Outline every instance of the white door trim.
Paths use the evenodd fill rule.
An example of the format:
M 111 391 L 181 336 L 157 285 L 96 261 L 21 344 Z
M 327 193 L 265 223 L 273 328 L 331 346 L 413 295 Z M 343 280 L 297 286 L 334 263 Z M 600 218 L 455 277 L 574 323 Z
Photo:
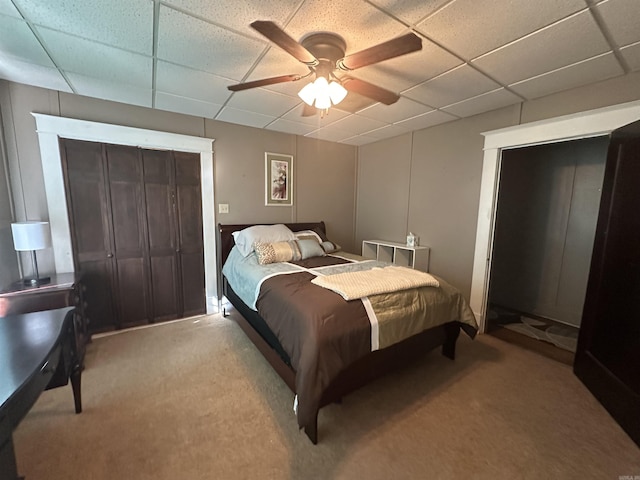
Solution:
M 481 332 L 486 332 L 486 310 L 491 259 L 493 243 L 494 219 L 499 182 L 498 183 L 502 150 L 512 148 L 606 135 L 617 128 L 640 119 L 640 100 L 627 103 L 506 128 L 483 133 L 485 138 L 483 163 L 473 270 L 470 300 L 470 305 L 479 323 Z
M 214 196 L 213 139 L 82 120 L 35 113 L 32 113 L 36 121 L 49 215 L 56 273 L 74 272 L 72 248 L 59 142 L 59 138 L 63 138 L 135 146 L 145 148 L 192 152 L 200 154 L 205 276 L 205 286 L 207 301 L 207 313 L 216 312 L 218 304 L 217 295 L 215 228 L 216 220 Z

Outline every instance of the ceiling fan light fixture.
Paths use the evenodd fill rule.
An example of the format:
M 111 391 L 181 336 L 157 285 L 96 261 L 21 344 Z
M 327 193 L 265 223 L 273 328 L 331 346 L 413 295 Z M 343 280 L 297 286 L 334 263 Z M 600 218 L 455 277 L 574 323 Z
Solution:
M 341 102 L 347 96 L 347 90 L 338 83 L 334 81 L 328 82 L 324 76 L 319 76 L 314 82 L 307 85 L 301 89 L 298 95 L 304 102 L 321 110 L 325 110 Z
M 335 105 L 341 102 L 347 96 L 347 91 L 342 85 L 335 81 L 332 81 L 328 87 L 329 91 L 329 95 L 333 104 Z
M 304 102 L 310 106 L 313 106 L 316 96 L 316 88 L 314 83 L 312 82 L 303 87 L 299 92 L 298 95 Z

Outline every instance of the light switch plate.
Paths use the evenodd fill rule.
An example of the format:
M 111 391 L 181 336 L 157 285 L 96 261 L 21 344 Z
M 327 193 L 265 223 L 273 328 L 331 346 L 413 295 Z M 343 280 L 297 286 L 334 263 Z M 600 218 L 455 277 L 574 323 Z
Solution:
M 229 204 L 219 204 L 219 213 L 229 213 Z

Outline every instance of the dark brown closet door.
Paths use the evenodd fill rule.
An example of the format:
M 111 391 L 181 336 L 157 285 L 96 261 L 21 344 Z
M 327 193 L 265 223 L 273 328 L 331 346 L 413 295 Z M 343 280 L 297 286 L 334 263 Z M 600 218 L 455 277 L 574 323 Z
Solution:
M 115 294 L 119 312 L 120 326 L 141 324 L 150 322 L 152 318 L 150 314 L 150 299 L 148 269 L 146 261 L 146 233 L 145 228 L 142 165 L 138 148 L 118 145 L 106 145 L 106 160 L 108 172 L 110 202 L 112 215 L 113 255 L 116 271 Z
M 91 331 L 98 331 L 171 319 L 205 312 L 204 263 L 200 173 L 200 159 L 198 154 L 151 150 L 125 146 L 61 140 L 65 167 L 75 267 L 89 275 L 87 297 Z
M 181 152 L 174 152 L 175 158 L 176 184 L 176 204 L 177 208 L 179 248 L 178 263 L 182 287 L 183 309 L 184 316 L 200 314 L 206 311 L 206 301 L 204 283 L 204 250 L 202 216 L 200 165 L 200 158 L 198 154 Z
M 179 295 L 180 290 L 178 279 L 177 252 L 178 248 L 175 221 L 176 214 L 174 203 L 174 162 L 172 156 L 172 152 L 166 151 L 142 150 L 144 174 L 144 184 L 147 208 L 146 213 L 148 233 L 152 307 L 155 321 L 172 319 L 177 318 L 182 310 Z
M 612 132 L 608 153 L 596 234 L 582 322 L 574 366 L 575 373 L 636 443 L 640 445 L 640 223 L 640 189 L 637 184 L 640 177 L 640 121 Z
M 110 216 L 106 188 L 104 165 L 102 159 L 102 144 L 66 139 L 61 139 L 61 150 L 67 188 L 67 201 L 69 208 L 69 217 L 72 234 L 72 243 L 77 270 L 84 272 L 83 282 L 87 289 L 86 297 L 91 299 L 85 311 L 89 322 L 89 328 L 94 331 L 109 328 L 115 321 L 111 284 L 108 280 L 112 274 L 110 227 Z

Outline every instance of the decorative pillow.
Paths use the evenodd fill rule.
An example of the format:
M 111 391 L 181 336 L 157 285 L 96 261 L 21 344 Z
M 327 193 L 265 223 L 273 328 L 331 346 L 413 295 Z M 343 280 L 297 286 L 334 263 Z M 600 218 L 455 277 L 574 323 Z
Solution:
M 301 259 L 305 259 L 313 257 L 325 256 L 325 252 L 318 241 L 315 237 L 311 238 L 299 238 L 297 242 L 301 255 Z
M 266 264 L 301 260 L 301 253 L 297 241 L 288 241 L 269 243 L 257 242 L 253 245 L 260 265 Z
M 337 244 L 329 240 L 325 233 L 319 228 L 316 228 L 312 230 L 306 230 L 295 232 L 296 238 L 301 239 L 314 238 L 318 240 L 325 253 L 332 253 L 340 250 L 342 248 Z
M 249 255 L 254 249 L 254 243 L 259 242 L 263 243 L 287 241 L 295 240 L 296 238 L 292 231 L 283 224 L 275 225 L 257 225 L 249 227 L 237 232 L 232 233 L 236 245 L 241 254 L 245 257 Z
M 318 244 L 322 243 L 323 239 L 316 231 L 312 230 L 301 230 L 303 231 L 294 232 L 294 236 L 295 235 L 297 239 L 314 239 L 316 240 Z
M 332 253 L 340 250 L 341 248 L 339 245 L 327 240 L 327 241 L 322 242 L 320 245 L 326 254 Z

